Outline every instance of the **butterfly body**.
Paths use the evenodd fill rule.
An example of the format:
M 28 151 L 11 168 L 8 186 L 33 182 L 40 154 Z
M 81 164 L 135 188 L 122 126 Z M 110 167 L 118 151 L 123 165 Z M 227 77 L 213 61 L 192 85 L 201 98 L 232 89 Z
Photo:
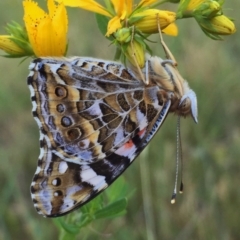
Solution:
M 174 112 L 182 116 L 192 115 L 193 119 L 197 122 L 197 105 L 195 93 L 189 88 L 187 83 L 181 76 L 171 62 L 157 57 L 149 57 L 142 72 L 149 80 L 148 84 L 144 83 L 134 67 L 127 68 L 120 63 L 91 58 L 75 57 L 67 59 L 40 58 L 33 61 L 30 66 L 30 73 L 28 80 L 33 106 L 32 112 L 40 130 L 40 153 L 37 169 L 31 185 L 31 192 L 34 205 L 39 213 L 50 218 L 63 215 L 84 204 L 110 185 L 133 161 L 149 142 L 160 127 L 169 112 Z

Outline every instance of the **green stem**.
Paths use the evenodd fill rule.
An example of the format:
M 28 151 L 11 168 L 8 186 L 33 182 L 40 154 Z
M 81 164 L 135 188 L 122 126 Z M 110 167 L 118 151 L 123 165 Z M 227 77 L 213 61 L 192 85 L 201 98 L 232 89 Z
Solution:
M 140 170 L 141 176 L 142 192 L 143 198 L 144 212 L 146 227 L 147 236 L 147 240 L 152 240 L 157 239 L 156 234 L 153 209 L 152 207 L 153 203 L 151 196 L 152 196 L 151 191 L 151 187 L 150 178 L 151 174 L 149 169 L 149 165 L 147 160 L 149 159 L 149 147 L 146 147 L 142 153 L 141 152 L 140 161 Z
M 119 61 L 121 56 L 121 50 L 118 48 L 117 47 L 114 58 L 115 61 Z

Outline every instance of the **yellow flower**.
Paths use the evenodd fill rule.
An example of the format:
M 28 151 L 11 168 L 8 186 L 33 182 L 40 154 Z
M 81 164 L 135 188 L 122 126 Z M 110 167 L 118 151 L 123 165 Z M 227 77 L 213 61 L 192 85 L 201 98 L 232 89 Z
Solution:
M 78 7 L 100 14 L 101 15 L 97 15 L 97 19 L 100 29 L 105 36 L 110 38 L 115 45 L 117 45 L 117 52 L 116 56 L 124 62 L 127 58 L 132 64 L 138 68 L 142 68 L 145 63 L 145 52 L 150 50 L 146 42 L 146 38 L 143 34 L 153 34 L 159 32 L 158 26 L 159 24 L 161 30 L 167 34 L 174 36 L 177 36 L 177 28 L 174 24 L 176 18 L 176 14 L 168 11 L 161 11 L 157 9 L 151 8 L 151 5 L 160 1 L 156 0 L 141 0 L 138 4 L 134 4 L 134 0 L 105 0 L 106 8 L 93 0 L 55 0 L 63 3 L 67 6 Z
M 10 55 L 15 56 L 22 56 L 24 52 L 24 50 L 18 46 L 15 42 L 10 39 L 13 38 L 9 35 L 0 35 L 0 49 L 4 51 Z
M 23 2 L 24 12 L 24 20 L 28 35 L 30 43 L 36 56 L 64 56 L 66 52 L 67 40 L 67 34 L 68 24 L 67 13 L 64 4 L 62 3 L 55 5 L 54 0 L 48 0 L 48 7 L 49 13 L 44 12 L 37 4 L 37 3 L 31 0 L 26 0 Z
M 176 20 L 174 13 L 169 12 L 165 11 L 160 11 L 156 9 L 151 9 L 150 5 L 156 2 L 158 0 L 143 0 L 133 8 L 133 0 L 111 0 L 107 0 L 108 9 L 104 7 L 93 0 L 55 0 L 59 2 L 63 2 L 67 6 L 75 7 L 79 7 L 105 16 L 110 18 L 107 28 L 106 36 L 108 37 L 117 31 L 118 29 L 127 27 L 136 26 L 144 33 L 149 34 L 157 32 L 157 28 L 156 13 L 160 13 L 159 14 L 161 29 L 163 29 Z M 110 7 L 113 6 L 113 9 Z

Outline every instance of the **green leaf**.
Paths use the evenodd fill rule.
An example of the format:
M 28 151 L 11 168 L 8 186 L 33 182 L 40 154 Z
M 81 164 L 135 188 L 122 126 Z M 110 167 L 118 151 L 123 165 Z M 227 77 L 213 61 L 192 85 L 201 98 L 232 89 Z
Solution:
M 98 26 L 99 29 L 103 36 L 105 36 L 108 40 L 112 41 L 115 39 L 112 36 L 108 37 L 106 37 L 108 22 L 109 22 L 109 18 L 105 16 L 99 14 L 95 14 L 96 19 Z
M 56 226 L 61 229 L 62 228 L 67 232 L 70 234 L 74 234 L 74 235 L 78 234 L 79 230 L 79 227 L 74 224 L 70 224 L 66 222 L 68 221 L 65 221 L 65 217 L 59 217 L 61 218 L 53 219 L 53 220 Z
M 114 183 L 114 184 L 109 187 L 106 192 L 107 197 L 110 203 L 120 199 L 124 197 L 126 197 L 128 190 L 128 184 L 127 186 L 125 179 L 123 177 L 119 177 Z
M 118 214 L 122 212 L 126 209 L 127 205 L 127 199 L 125 198 L 118 200 L 115 202 L 107 206 L 100 210 L 95 213 L 95 219 L 106 218 L 118 216 Z

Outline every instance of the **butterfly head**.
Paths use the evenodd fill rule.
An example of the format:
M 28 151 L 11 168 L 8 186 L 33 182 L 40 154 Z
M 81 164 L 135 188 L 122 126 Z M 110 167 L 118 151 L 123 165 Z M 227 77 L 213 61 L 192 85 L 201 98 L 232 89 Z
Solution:
M 195 92 L 189 88 L 187 81 L 183 79 L 183 78 L 177 69 L 174 61 L 168 59 L 164 60 L 158 57 L 148 57 L 149 65 L 146 69 L 150 76 L 150 82 L 153 81 L 157 85 L 164 91 L 165 91 L 171 94 L 167 95 L 171 98 L 171 104 L 170 111 L 178 114 L 178 115 L 186 117 L 186 116 L 191 115 L 196 123 L 198 122 L 197 117 L 197 100 Z
M 177 108 L 177 112 L 180 116 L 184 116 L 191 115 L 195 123 L 199 122 L 198 121 L 197 116 L 198 118 L 197 104 L 197 100 L 195 92 L 191 89 L 189 87 L 187 82 L 185 80 L 183 84 L 184 93 L 180 100 L 180 101 Z

